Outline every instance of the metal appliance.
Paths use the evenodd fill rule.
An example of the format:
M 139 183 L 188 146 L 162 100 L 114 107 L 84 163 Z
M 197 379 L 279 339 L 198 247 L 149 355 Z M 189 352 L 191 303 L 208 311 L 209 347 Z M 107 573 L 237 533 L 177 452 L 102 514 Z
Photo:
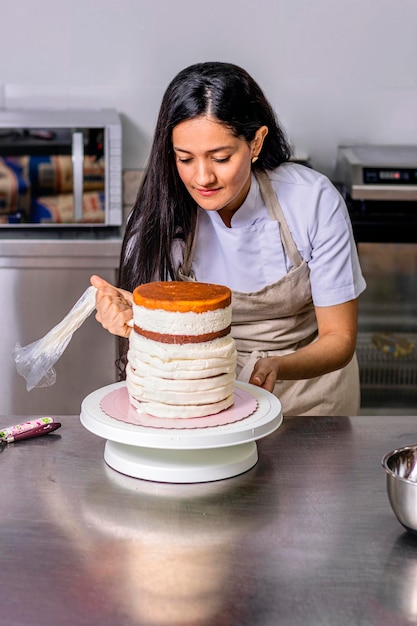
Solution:
M 122 224 L 122 134 L 121 121 L 117 112 L 111 109 L 95 110 L 20 110 L 0 109 L 0 230 L 9 229 L 45 230 L 52 227 L 56 230 L 72 228 L 97 230 L 118 227 Z
M 49 387 L 42 387 L 27 391 L 24 378 L 17 373 L 12 351 L 16 344 L 27 346 L 43 337 L 64 318 L 89 285 L 89 279 L 92 274 L 98 274 L 111 283 L 116 283 L 121 243 L 120 239 L 14 239 L 3 239 L 0 235 L 0 285 L 3 295 L 0 301 L 0 318 L 2 322 L 0 349 L 0 360 L 2 375 L 0 379 L 0 415 L 58 415 L 79 413 L 83 397 L 98 388 L 116 381 L 117 338 L 103 329 L 92 314 L 76 332 L 55 367 L 57 376 L 56 383 Z
M 117 340 L 100 326 L 92 315 L 75 334 L 56 366 L 57 380 L 53 386 L 34 389 L 27 393 L 24 378 L 18 376 L 13 358 L 13 349 L 17 342 L 24 346 L 40 339 L 65 316 L 88 286 L 91 274 L 98 274 L 112 284 L 116 282 L 121 244 L 121 227 L 123 220 L 122 181 L 122 130 L 120 117 L 114 109 L 0 109 L 0 286 L 4 295 L 0 304 L 0 314 L 4 327 L 0 349 L 0 360 L 3 375 L 0 384 L 0 413 L 7 415 L 32 414 L 77 414 L 84 396 L 97 388 L 116 381 Z
M 417 412 L 417 146 L 359 144 L 339 147 L 338 152 L 335 181 L 346 201 L 352 224 L 362 268 L 367 284 L 367 290 L 360 296 L 359 303 L 357 352 L 360 370 L 363 411 L 373 412 L 410 413 Z
M 352 223 L 356 242 L 382 242 L 413 243 L 417 242 L 417 146 L 409 145 L 383 145 L 359 144 L 347 146 L 339 146 L 334 180 L 346 200 Z
M 417 146 L 381 145 L 365 145 L 339 146 L 336 170 L 336 179 L 344 184 L 347 192 L 352 200 L 378 200 L 417 201 Z

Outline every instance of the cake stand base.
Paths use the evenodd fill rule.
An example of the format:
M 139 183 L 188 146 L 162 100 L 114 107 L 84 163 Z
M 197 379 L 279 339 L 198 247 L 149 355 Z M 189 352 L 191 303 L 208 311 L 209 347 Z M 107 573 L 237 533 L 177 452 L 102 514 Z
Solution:
M 111 441 L 107 441 L 105 446 L 104 459 L 109 466 L 119 472 L 135 478 L 168 483 L 182 483 L 209 482 L 233 477 L 251 469 L 257 463 L 258 457 L 257 446 L 255 442 L 251 442 L 239 445 L 214 449 L 184 450 L 162 450 L 128 445 Z
M 235 422 L 201 428 L 158 428 L 134 424 L 116 419 L 118 407 L 113 407 L 116 413 L 113 417 L 102 408 L 111 393 L 125 388 L 125 382 L 115 383 L 92 392 L 82 403 L 80 418 L 83 426 L 96 435 L 106 439 L 104 459 L 108 466 L 121 473 L 136 478 L 165 483 L 194 483 L 215 481 L 232 477 L 244 473 L 255 465 L 258 459 L 257 440 L 270 434 L 279 428 L 283 420 L 280 402 L 273 394 L 247 383 L 236 381 L 235 388 L 256 398 L 255 410 L 248 416 Z

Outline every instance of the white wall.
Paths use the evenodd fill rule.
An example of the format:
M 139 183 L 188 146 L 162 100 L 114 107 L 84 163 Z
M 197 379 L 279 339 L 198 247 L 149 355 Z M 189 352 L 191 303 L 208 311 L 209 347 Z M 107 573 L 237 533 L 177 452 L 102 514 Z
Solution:
M 5 106 L 21 105 L 30 93 L 31 105 L 115 107 L 122 113 L 124 125 L 124 168 L 138 169 L 145 164 L 156 117 L 163 91 L 173 76 L 184 67 L 198 61 L 217 60 L 234 62 L 246 68 L 262 86 L 277 112 L 297 150 L 309 153 L 314 167 L 332 176 L 338 144 L 345 142 L 402 143 L 417 144 L 417 0 L 210 0 L 68 0 L 62 3 L 55 0 L 2 0 L 2 25 L 0 41 L 0 93 Z

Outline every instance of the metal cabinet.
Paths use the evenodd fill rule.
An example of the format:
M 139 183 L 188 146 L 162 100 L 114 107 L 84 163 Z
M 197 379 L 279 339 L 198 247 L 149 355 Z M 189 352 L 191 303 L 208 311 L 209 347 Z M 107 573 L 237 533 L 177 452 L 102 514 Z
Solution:
M 119 238 L 108 240 L 0 240 L 0 317 L 1 331 L 0 354 L 0 415 L 79 414 L 82 399 L 91 392 L 116 380 L 116 366 L 117 343 L 116 338 L 103 329 L 92 314 L 74 334 L 68 346 L 56 365 L 57 380 L 53 386 L 34 389 L 28 393 L 25 380 L 17 373 L 12 353 L 16 343 L 25 346 L 41 338 L 63 319 L 89 285 L 89 278 L 94 272 L 114 284 L 116 280 L 121 243 Z

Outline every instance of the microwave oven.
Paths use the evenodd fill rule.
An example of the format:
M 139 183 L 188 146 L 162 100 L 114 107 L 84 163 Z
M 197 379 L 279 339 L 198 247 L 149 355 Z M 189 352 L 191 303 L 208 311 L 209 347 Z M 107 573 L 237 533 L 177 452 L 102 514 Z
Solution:
M 52 110 L 0 109 L 0 229 L 84 228 L 119 227 L 122 223 L 122 130 L 120 117 L 115 109 L 89 110 L 66 109 Z

